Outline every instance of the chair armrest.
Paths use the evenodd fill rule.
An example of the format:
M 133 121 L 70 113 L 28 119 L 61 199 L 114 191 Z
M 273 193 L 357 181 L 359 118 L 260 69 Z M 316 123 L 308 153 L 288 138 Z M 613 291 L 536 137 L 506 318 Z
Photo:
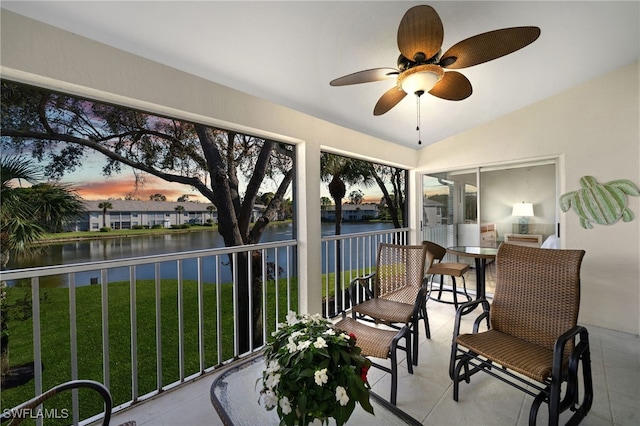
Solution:
M 352 306 L 354 305 L 357 300 L 356 293 L 359 288 L 363 288 L 365 293 L 365 300 L 373 298 L 374 294 L 371 288 L 371 283 L 376 274 L 375 272 L 370 273 L 370 274 L 352 279 L 349 286 L 349 295 Z
M 567 343 L 574 340 L 576 336 L 580 335 L 580 342 L 587 346 L 588 346 L 588 332 L 585 327 L 577 325 L 566 332 L 559 336 L 554 345 L 554 349 L 552 373 L 552 377 L 554 380 L 561 377 L 564 365 L 564 349 Z M 578 362 L 572 359 L 571 362 Z M 573 358 L 573 353 L 570 358 Z
M 454 327 L 453 340 L 455 341 L 456 337 L 460 334 L 460 326 L 462 317 L 473 312 L 478 305 L 482 305 L 483 310 L 475 319 L 473 325 L 473 334 L 478 332 L 481 321 L 485 319 L 487 320 L 487 325 L 489 328 L 489 322 L 488 322 L 490 310 L 490 305 L 487 299 L 477 299 L 475 300 L 469 301 L 462 304 L 457 309 L 455 318 Z

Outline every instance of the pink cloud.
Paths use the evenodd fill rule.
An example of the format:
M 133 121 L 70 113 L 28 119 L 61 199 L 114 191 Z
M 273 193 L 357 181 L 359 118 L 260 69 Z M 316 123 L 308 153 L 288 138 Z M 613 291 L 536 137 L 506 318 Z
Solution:
M 191 200 L 195 201 L 197 200 L 206 202 L 206 199 L 189 187 L 181 184 L 167 182 L 153 176 L 146 176 L 144 184 L 136 189 L 135 184 L 135 178 L 131 175 L 115 177 L 105 178 L 103 180 L 87 181 L 80 183 L 76 182 L 71 184 L 84 199 L 91 200 L 99 200 L 111 198 L 123 198 L 130 193 L 137 199 L 148 200 L 150 195 L 158 193 L 165 195 L 168 201 L 174 201 L 184 194 L 188 194 Z

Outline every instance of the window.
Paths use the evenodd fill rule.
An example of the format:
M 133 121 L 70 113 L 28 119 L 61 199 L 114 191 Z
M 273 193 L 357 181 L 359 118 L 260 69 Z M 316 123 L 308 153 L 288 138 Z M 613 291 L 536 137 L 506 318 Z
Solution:
M 118 172 L 128 173 L 132 182 L 145 177 L 145 173 L 152 175 L 175 175 L 200 185 L 182 185 L 184 193 L 189 192 L 189 201 L 211 204 L 211 190 L 226 191 L 224 199 L 230 200 L 229 205 L 216 207 L 227 210 L 225 216 L 247 215 L 255 200 L 262 196 L 278 197 L 268 213 L 270 217 L 292 218 L 295 181 L 294 165 L 295 151 L 290 144 L 182 119 L 178 117 L 168 117 L 26 85 L 2 79 L 2 94 L 10 93 L 0 105 L 3 116 L 12 115 L 15 119 L 3 125 L 3 130 L 33 134 L 33 139 L 4 136 L 0 137 L 0 147 L 8 153 L 18 155 L 32 155 L 47 173 L 45 177 L 65 182 L 65 177 L 89 164 L 108 175 Z M 234 245 L 259 243 L 264 230 L 251 232 L 253 226 L 246 221 L 240 221 L 245 228 L 238 233 L 226 228 L 218 230 Z M 208 177 L 213 170 L 226 170 L 226 178 L 239 184 L 234 190 L 227 187 L 212 188 Z M 162 191 L 169 191 L 167 181 L 160 180 L 159 184 L 145 189 L 158 192 L 151 196 L 152 200 L 168 200 Z M 167 219 L 163 223 L 181 221 L 179 213 L 173 212 L 174 204 L 156 210 Z M 126 158 L 127 168 L 103 155 L 103 150 L 118 150 L 125 145 L 118 153 Z M 127 226 L 130 216 L 112 212 L 108 213 L 113 221 L 113 228 Z M 104 194 L 105 198 L 121 199 L 124 189 L 113 187 L 113 194 Z M 76 149 L 89 141 L 101 144 L 97 149 Z M 93 173 L 95 181 L 104 182 L 104 177 L 97 173 Z M 216 151 L 216 155 L 205 155 L 204 149 Z M 127 195 L 134 196 L 135 188 L 132 184 Z M 101 217 L 98 212 L 92 212 L 93 219 Z M 95 183 L 85 180 L 80 186 Z M 189 212 L 183 212 L 182 217 L 189 218 Z M 192 188 L 207 187 L 201 192 Z

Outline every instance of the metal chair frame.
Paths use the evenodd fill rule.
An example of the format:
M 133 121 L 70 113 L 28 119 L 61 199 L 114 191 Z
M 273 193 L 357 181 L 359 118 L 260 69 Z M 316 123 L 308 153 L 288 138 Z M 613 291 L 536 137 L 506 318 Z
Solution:
M 11 426 L 17 425 L 27 419 L 24 416 L 25 412 L 33 409 L 37 407 L 47 400 L 64 391 L 81 388 L 88 388 L 94 390 L 100 394 L 104 401 L 104 415 L 102 423 L 103 426 L 108 426 L 110 422 L 113 401 L 109 390 L 102 384 L 96 381 L 88 380 L 73 380 L 56 386 L 50 389 L 42 394 L 31 399 L 11 409 L 4 410 L 2 411 L 0 424 L 11 420 Z
M 485 298 L 462 304 L 457 311 L 455 319 L 449 370 L 449 375 L 453 382 L 453 399 L 458 402 L 460 381 L 469 383 L 471 375 L 482 371 L 534 397 L 529 416 L 529 425 L 535 425 L 539 409 L 542 403 L 547 403 L 549 407 L 549 425 L 558 426 L 560 414 L 568 409 L 574 412 L 566 424 L 578 424 L 588 414 L 593 402 L 593 383 L 590 356 L 588 331 L 585 327 L 575 324 L 566 331 L 558 336 L 552 348 L 552 362 L 549 376 L 541 381 L 524 371 L 519 371 L 520 375 L 514 373 L 512 368 L 505 367 L 502 363 L 508 361 L 485 354 L 481 355 L 464 346 L 465 339 L 459 340 L 462 317 L 473 311 L 479 304 L 483 311 L 474 319 L 472 332 L 469 336 L 482 334 L 479 330 L 484 321 L 490 330 L 495 319 L 491 311 L 491 306 Z M 502 258 L 510 256 L 514 253 L 521 259 L 535 259 L 533 268 L 547 268 L 539 261 L 554 256 L 553 250 L 508 245 L 502 245 L 497 256 L 498 279 L 495 297 L 500 301 L 500 281 L 503 274 L 500 268 L 512 267 L 501 263 Z M 577 267 L 577 282 L 566 284 L 578 286 L 571 291 L 579 295 L 579 270 L 584 251 L 578 250 L 563 250 L 572 260 L 573 264 L 565 267 L 572 270 Z M 535 344 L 525 340 L 518 341 L 533 351 L 541 348 Z M 580 366 L 582 366 L 582 376 L 583 396 L 580 402 Z M 562 398 L 562 386 L 566 381 L 566 388 Z M 489 343 L 488 338 L 481 344 L 485 346 Z M 577 320 L 577 307 L 575 307 L 575 317 Z M 538 250 L 546 251 L 543 256 Z M 508 334 L 500 331 L 493 331 L 497 333 Z M 527 358 L 524 353 L 521 358 Z M 522 271 L 531 273 L 535 271 Z
M 349 333 L 355 333 L 357 345 L 362 349 L 362 355 L 368 357 L 376 357 L 389 358 L 391 366 L 387 367 L 370 359 L 372 366 L 391 374 L 391 386 L 390 401 L 392 405 L 396 406 L 397 396 L 398 368 L 397 349 L 405 350 L 407 357 L 407 367 L 409 374 L 413 374 L 413 364 L 411 358 L 411 333 L 408 327 L 404 326 L 399 330 L 387 330 L 379 329 L 357 321 L 349 317 L 343 311 L 342 318 L 335 327 Z M 361 343 L 365 337 L 369 337 L 368 341 L 375 340 L 375 349 L 366 344 Z M 373 353 L 379 352 L 380 348 L 387 348 L 385 357 L 380 353 L 373 355 Z M 399 341 L 404 338 L 405 340 L 405 346 L 400 346 Z
M 427 297 L 430 299 L 440 303 L 451 304 L 457 309 L 462 302 L 458 302 L 458 295 L 463 296 L 467 301 L 471 301 L 472 297 L 467 293 L 466 280 L 464 274 L 470 269 L 469 265 L 455 262 L 444 262 L 442 261 L 447 251 L 444 247 L 430 241 L 423 241 L 423 244 L 427 246 L 428 251 L 434 256 L 426 273 L 430 275 L 429 282 L 429 289 Z M 436 275 L 440 275 L 440 281 L 437 289 L 438 293 L 437 297 L 432 296 L 434 279 Z M 451 290 L 444 288 L 444 275 L 451 277 L 452 285 Z M 453 301 L 441 299 L 443 291 L 452 293 Z M 456 277 L 462 278 L 462 289 L 458 291 Z
M 386 294 L 381 294 L 381 288 L 385 287 L 385 283 L 381 283 L 383 274 L 377 271 L 362 277 L 356 277 L 351 281 L 349 293 L 352 303 L 352 318 L 378 323 L 382 323 L 393 328 L 400 329 L 406 325 L 412 333 L 413 354 L 412 356 L 413 366 L 418 364 L 419 320 L 423 320 L 427 339 L 431 337 L 426 306 L 426 300 L 428 280 L 425 276 L 427 252 L 426 245 L 397 245 L 385 243 L 380 243 L 378 247 L 377 262 L 377 269 L 381 268 L 381 257 L 383 252 L 387 250 L 400 252 L 409 250 L 421 253 L 421 259 L 414 272 L 420 270 L 420 278 L 412 277 L 416 283 L 420 280 L 420 286 L 417 290 L 415 300 L 411 300 L 412 309 L 408 303 L 385 299 Z M 389 320 L 390 316 L 385 312 L 385 308 L 406 310 L 411 309 L 411 314 L 407 315 L 406 322 Z M 357 300 L 361 302 L 356 304 Z

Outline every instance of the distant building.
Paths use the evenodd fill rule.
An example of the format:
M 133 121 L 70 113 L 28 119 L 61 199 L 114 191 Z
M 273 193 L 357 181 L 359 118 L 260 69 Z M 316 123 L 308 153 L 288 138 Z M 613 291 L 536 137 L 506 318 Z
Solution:
M 423 202 L 423 217 L 425 222 L 424 225 L 427 226 L 432 226 L 440 224 L 447 224 L 447 218 L 443 218 L 442 212 L 443 208 L 442 203 L 426 198 L 425 198 Z
M 145 226 L 152 227 L 158 225 L 169 229 L 172 225 L 191 224 L 203 224 L 210 220 L 217 224 L 217 211 L 210 212 L 206 209 L 212 204 L 202 203 L 125 200 L 84 200 L 87 214 L 72 227 L 79 231 L 97 231 L 105 225 L 114 229 L 130 229 L 136 226 Z M 110 202 L 113 208 L 106 210 L 106 217 L 103 218 L 103 209 L 97 206 L 103 202 Z M 179 212 L 174 209 L 178 206 L 182 206 L 184 210 Z
M 359 221 L 379 218 L 379 210 L 377 204 L 344 204 L 342 207 L 342 221 Z M 326 205 L 321 207 L 321 220 L 326 221 L 335 221 L 336 214 L 335 211 L 335 205 Z

